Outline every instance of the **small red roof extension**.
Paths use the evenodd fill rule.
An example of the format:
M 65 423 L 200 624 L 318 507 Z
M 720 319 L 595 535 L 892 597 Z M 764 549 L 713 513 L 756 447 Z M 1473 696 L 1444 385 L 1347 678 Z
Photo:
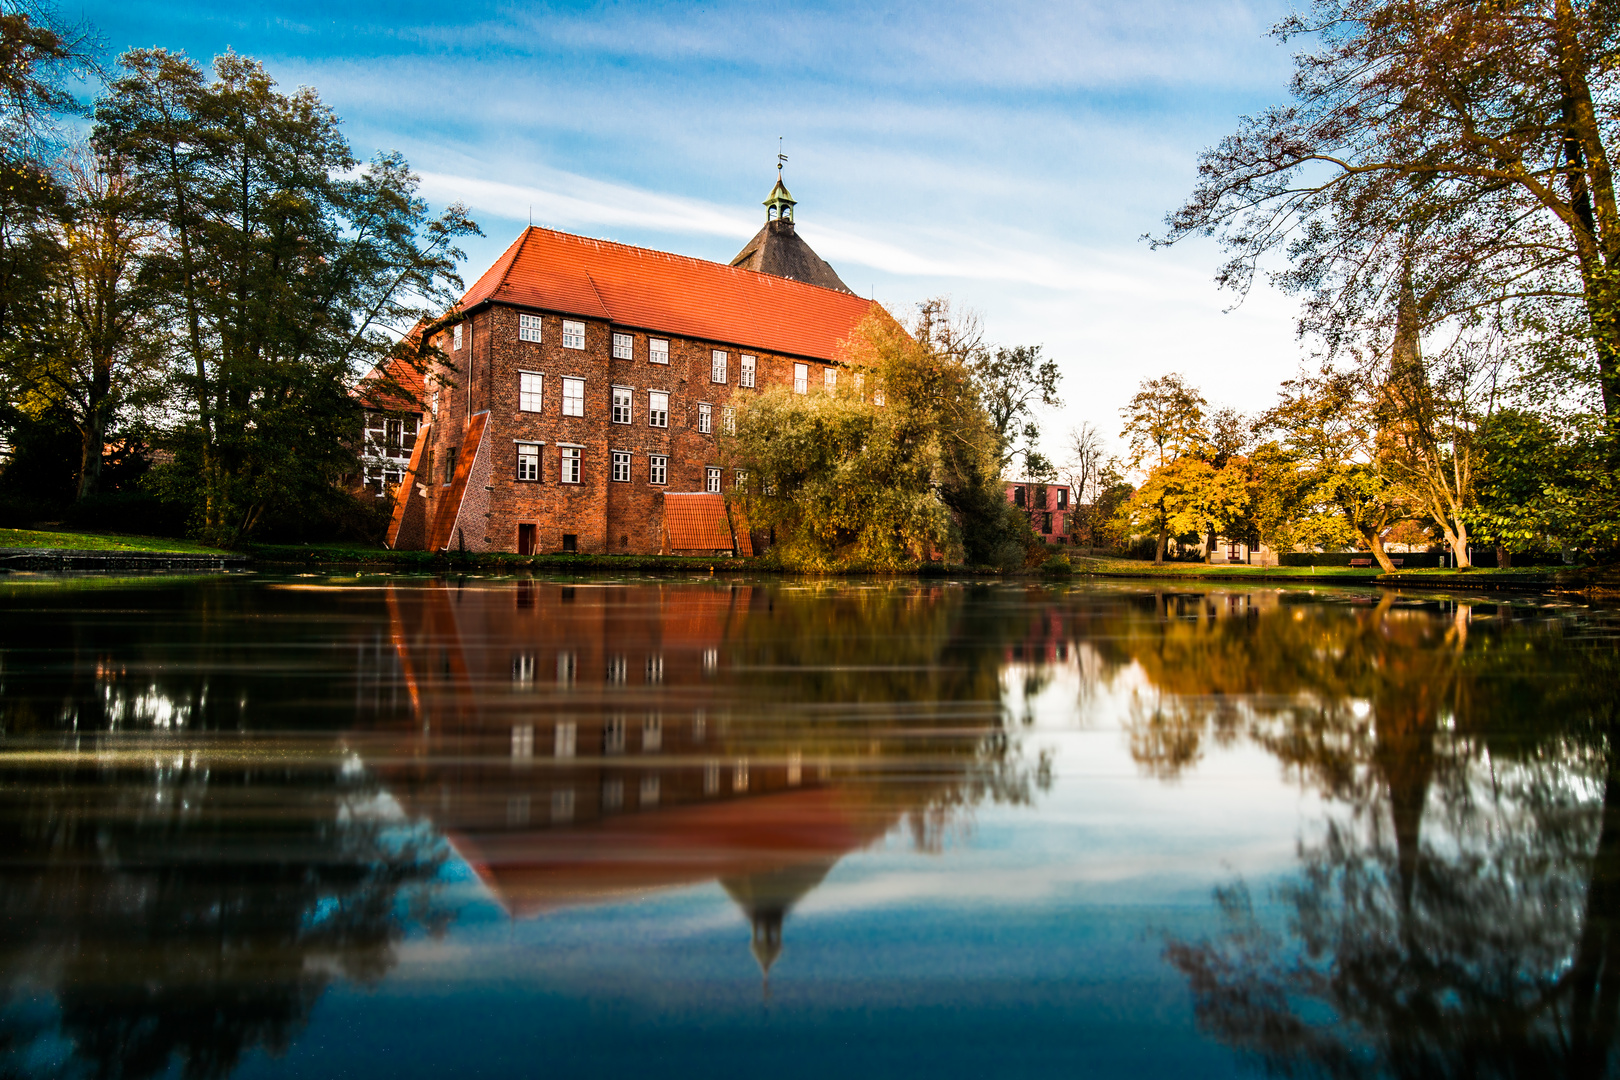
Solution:
M 694 258 L 529 226 L 461 300 L 465 312 L 489 301 L 607 320 L 619 325 L 717 343 L 824 360 L 837 359 L 841 344 L 873 306 L 873 302 L 844 292 Z

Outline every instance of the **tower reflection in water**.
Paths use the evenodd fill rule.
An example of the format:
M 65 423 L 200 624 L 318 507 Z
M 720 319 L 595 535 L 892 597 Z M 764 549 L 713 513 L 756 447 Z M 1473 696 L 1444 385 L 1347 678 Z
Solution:
M 1002 728 L 998 651 L 952 639 L 960 592 L 924 587 L 806 596 L 748 586 L 714 589 L 569 585 L 528 581 L 511 588 L 411 588 L 388 592 L 391 648 L 374 678 L 407 687 L 411 709 L 379 715 L 362 737 L 371 770 L 410 816 L 431 821 L 512 918 L 716 880 L 750 919 L 752 952 L 765 976 L 783 949 L 783 918 L 845 855 L 871 844 L 903 822 L 922 846 L 936 846 L 955 809 L 982 797 L 1026 800 L 1039 769 L 1019 757 Z M 955 647 L 956 663 L 941 665 L 942 653 Z
M 986 798 L 1026 802 L 1043 775 L 1006 735 L 1000 703 L 1001 641 L 1021 635 L 1028 612 L 968 620 L 963 590 L 910 585 L 824 589 L 430 581 L 381 589 L 314 583 L 217 580 L 167 588 L 60 592 L 25 619 L 0 620 L 5 757 L 0 759 L 0 1074 L 87 1070 L 102 1075 L 226 1076 L 254 1051 L 287 1051 L 334 980 L 373 986 L 388 975 L 407 936 L 455 932 L 459 895 L 443 874 L 458 852 L 512 918 L 717 880 L 752 923 L 746 944 L 767 973 L 783 951 L 783 919 L 841 858 L 901 826 L 921 848 L 936 848 L 962 809 Z

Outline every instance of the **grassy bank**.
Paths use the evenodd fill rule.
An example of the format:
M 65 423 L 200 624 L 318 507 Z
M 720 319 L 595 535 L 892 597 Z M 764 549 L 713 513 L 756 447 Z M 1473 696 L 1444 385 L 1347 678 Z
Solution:
M 228 555 L 233 553 L 189 541 L 167 538 L 70 531 L 49 531 L 10 529 L 0 529 L 0 549 L 95 551 L 165 554 L 206 555 Z
M 1379 568 L 1318 567 L 1266 567 L 1241 564 L 1165 563 L 1159 566 L 1147 561 L 1094 557 L 1079 557 L 1072 560 L 1077 574 L 1105 577 L 1142 578 L 1167 578 L 1201 580 L 1264 581 L 1275 580 L 1302 581 L 1373 582 L 1380 574 Z

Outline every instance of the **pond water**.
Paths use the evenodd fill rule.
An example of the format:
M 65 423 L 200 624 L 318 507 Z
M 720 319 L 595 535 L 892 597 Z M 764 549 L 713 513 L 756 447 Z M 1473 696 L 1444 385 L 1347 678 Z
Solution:
M 636 579 L 228 577 L 0 579 L 0 1076 L 683 1075 L 762 1069 L 777 1077 L 1094 1075 L 1595 1076 L 1615 1072 L 1620 996 L 1620 618 L 1605 608 L 1339 590 Z

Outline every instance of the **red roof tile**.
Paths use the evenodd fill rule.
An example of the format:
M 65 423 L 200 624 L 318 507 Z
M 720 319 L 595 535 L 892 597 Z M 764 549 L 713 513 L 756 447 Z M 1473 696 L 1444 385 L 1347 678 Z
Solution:
M 592 318 L 603 318 L 620 325 L 718 343 L 827 360 L 836 359 L 842 342 L 873 307 L 873 302 L 844 292 L 694 258 L 530 226 L 461 299 L 463 311 L 493 301 Z
M 733 549 L 734 543 L 723 495 L 715 493 L 681 493 L 665 492 L 664 497 L 664 525 L 670 550 L 709 550 Z
M 367 408 L 413 412 L 422 412 L 425 397 L 425 387 L 423 377 L 411 363 L 400 357 L 393 357 L 366 374 L 355 391 L 355 395 Z

